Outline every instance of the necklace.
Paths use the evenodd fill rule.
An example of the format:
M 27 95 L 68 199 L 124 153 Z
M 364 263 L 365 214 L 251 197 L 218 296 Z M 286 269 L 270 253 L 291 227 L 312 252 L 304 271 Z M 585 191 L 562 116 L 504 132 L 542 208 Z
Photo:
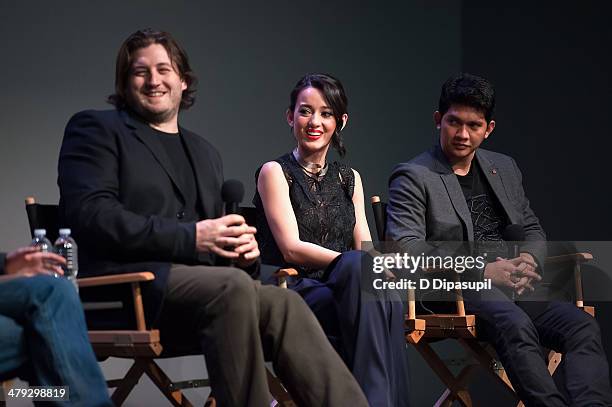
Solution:
M 328 169 L 328 165 L 327 161 L 323 167 L 319 164 L 308 162 L 302 159 L 299 154 L 297 148 L 292 151 L 293 158 L 294 157 L 298 164 L 306 175 L 313 178 L 320 179 L 325 175 Z

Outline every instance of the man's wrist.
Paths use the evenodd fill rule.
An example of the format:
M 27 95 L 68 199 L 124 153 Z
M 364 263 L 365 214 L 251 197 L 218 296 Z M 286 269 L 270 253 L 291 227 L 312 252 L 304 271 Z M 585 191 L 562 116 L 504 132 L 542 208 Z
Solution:
M 197 243 L 196 238 L 196 222 L 189 222 L 187 223 L 178 223 L 171 255 L 173 260 L 179 262 L 192 261 L 198 257 Z

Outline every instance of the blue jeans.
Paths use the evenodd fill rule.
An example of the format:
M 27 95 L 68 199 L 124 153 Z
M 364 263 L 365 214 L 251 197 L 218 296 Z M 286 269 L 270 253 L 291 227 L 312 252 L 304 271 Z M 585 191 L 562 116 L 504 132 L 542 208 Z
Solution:
M 0 284 L 0 380 L 18 376 L 35 386 L 68 386 L 70 401 L 53 403 L 55 405 L 86 406 L 112 406 L 105 381 L 89 342 L 81 303 L 74 287 L 68 280 L 44 275 L 17 278 Z

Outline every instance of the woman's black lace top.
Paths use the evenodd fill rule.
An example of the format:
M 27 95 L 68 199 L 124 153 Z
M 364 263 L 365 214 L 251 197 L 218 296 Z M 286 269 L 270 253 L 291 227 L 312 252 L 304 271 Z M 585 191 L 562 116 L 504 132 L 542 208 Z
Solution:
M 297 220 L 300 240 L 313 243 L 338 252 L 343 252 L 353 249 L 353 232 L 355 225 L 355 212 L 352 200 L 355 180 L 353 171 L 350 167 L 336 162 L 330 163 L 327 173 L 319 180 L 306 175 L 291 153 L 274 160 L 281 165 L 286 179 L 288 183 L 290 200 Z M 322 276 L 323 270 L 311 269 L 291 264 L 285 262 L 268 225 L 260 196 L 257 190 L 253 199 L 257 214 L 257 238 L 261 254 L 262 263 L 295 268 L 299 271 L 301 276 L 317 278 Z M 259 174 L 259 169 L 256 174 L 256 184 Z

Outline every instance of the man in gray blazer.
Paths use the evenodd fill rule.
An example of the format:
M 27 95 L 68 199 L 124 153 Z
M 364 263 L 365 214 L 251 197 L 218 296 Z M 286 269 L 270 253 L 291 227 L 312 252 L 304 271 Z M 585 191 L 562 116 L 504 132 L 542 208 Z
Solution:
M 435 125 L 440 134 L 439 144 L 408 162 L 397 165 L 390 178 L 387 232 L 388 239 L 399 242 L 404 250 L 419 254 L 441 241 L 467 241 L 478 253 L 489 252 L 485 268 L 467 273 L 471 279 L 490 279 L 493 285 L 491 290 L 465 293 L 467 311 L 478 316 L 479 336 L 493 344 L 520 398 L 529 406 L 566 406 L 568 402 L 556 386 L 545 365 L 541 345 L 562 352 L 565 356 L 566 385 L 571 405 L 612 405 L 608 368 L 597 323 L 591 316 L 569 303 L 547 302 L 533 308 L 512 299 L 527 296 L 541 279 L 545 254 L 545 234 L 524 193 L 521 173 L 512 157 L 478 148 L 496 127 L 493 118 L 495 94 L 491 83 L 483 78 L 468 74 L 459 74 L 446 81 L 442 88 L 438 109 L 434 114 Z M 525 240 L 515 258 L 507 258 L 504 240 Z M 524 230 L 524 238 L 509 238 L 505 232 L 517 228 Z

